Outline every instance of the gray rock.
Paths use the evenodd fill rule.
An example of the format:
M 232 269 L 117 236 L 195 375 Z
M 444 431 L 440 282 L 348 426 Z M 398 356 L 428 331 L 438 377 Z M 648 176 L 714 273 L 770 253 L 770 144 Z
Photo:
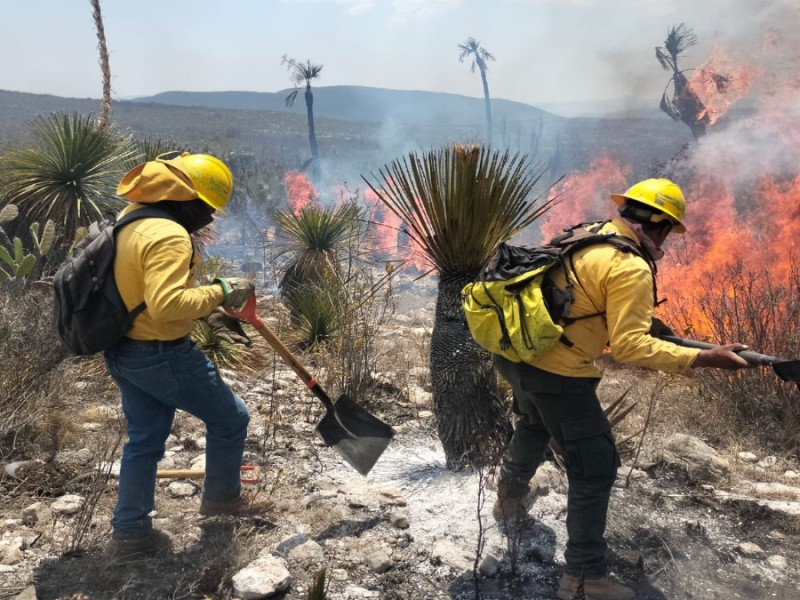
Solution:
M 390 522 L 392 526 L 398 529 L 408 529 L 410 525 L 408 518 L 406 514 L 401 512 L 395 512 L 390 515 Z
M 243 600 L 253 600 L 270 597 L 287 589 L 291 583 L 291 576 L 284 560 L 270 555 L 261 557 L 234 575 L 232 579 L 234 594 Z
M 730 467 L 727 461 L 718 455 L 716 450 L 698 438 L 680 433 L 676 433 L 666 440 L 663 458 L 669 463 L 684 466 L 691 476 L 701 481 L 715 482 L 728 475 L 730 471 Z
M 322 546 L 308 536 L 302 534 L 298 534 L 284 540 L 276 546 L 276 552 L 282 556 L 305 567 L 324 561 L 324 554 Z
M 379 550 L 374 552 L 367 557 L 367 564 L 371 570 L 377 573 L 384 573 L 393 567 L 393 561 L 387 552 L 383 550 Z
M 777 457 L 773 456 L 767 456 L 760 460 L 757 464 L 758 467 L 765 469 L 769 469 L 777 464 Z
M 441 537 L 437 537 L 434 541 L 433 547 L 431 551 L 431 561 L 434 565 L 443 563 L 462 571 L 468 570 L 471 572 L 473 568 L 474 556 L 448 539 Z
M 194 496 L 198 493 L 198 489 L 196 485 L 186 481 L 174 481 L 169 483 L 166 489 L 168 495 L 174 498 L 185 498 Z
M 40 524 L 44 525 L 50 523 L 53 518 L 53 513 L 49 507 L 43 502 L 37 502 L 24 508 L 21 515 L 22 519 L 22 524 L 29 526 L 36 524 Z
M 788 567 L 788 563 L 786 558 L 780 555 L 772 555 L 767 557 L 766 562 L 770 568 L 780 571 L 785 571 Z
M 14 597 L 14 600 L 37 600 L 36 590 L 34 586 L 29 586 L 21 592 L 21 593 Z
M 54 513 L 62 515 L 72 515 L 77 513 L 83 505 L 85 501 L 83 497 L 71 494 L 67 494 L 59 498 L 50 505 L 50 508 Z
M 743 556 L 747 558 L 762 559 L 766 557 L 766 553 L 761 547 L 754 543 L 750 542 L 741 542 L 735 549 Z
M 0 564 L 7 565 L 15 565 L 22 561 L 24 556 L 20 546 L 21 546 L 21 538 L 8 545 L 0 546 Z
M 749 463 L 756 463 L 758 459 L 754 453 L 746 451 L 738 452 L 738 457 L 741 461 Z
M 479 571 L 483 576 L 488 577 L 494 577 L 500 570 L 501 563 L 497 558 L 490 554 L 488 554 L 482 561 L 479 567 Z

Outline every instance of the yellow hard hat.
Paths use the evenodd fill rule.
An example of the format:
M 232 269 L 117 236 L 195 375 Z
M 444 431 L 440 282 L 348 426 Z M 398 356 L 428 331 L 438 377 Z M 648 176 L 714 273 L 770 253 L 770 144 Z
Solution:
M 685 215 L 686 202 L 681 188 L 669 179 L 661 178 L 652 178 L 644 180 L 633 185 L 623 194 L 611 194 L 613 201 L 618 205 L 622 205 L 631 200 L 653 208 L 659 211 L 650 217 L 650 222 L 658 222 L 668 219 L 673 223 L 673 233 L 683 233 L 687 230 L 683 223 Z
M 206 203 L 218 211 L 222 210 L 231 196 L 233 188 L 233 176 L 226 164 L 216 157 L 206 154 L 192 154 L 184 153 L 178 158 L 180 167 L 191 179 L 197 191 L 197 196 Z

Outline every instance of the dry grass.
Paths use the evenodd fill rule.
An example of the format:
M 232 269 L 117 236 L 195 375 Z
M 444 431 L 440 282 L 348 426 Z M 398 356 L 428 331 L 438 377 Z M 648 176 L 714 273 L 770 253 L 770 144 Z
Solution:
M 46 286 L 26 285 L 14 293 L 10 287 L 0 286 L 0 460 L 11 455 L 33 451 L 38 437 L 43 434 L 50 438 L 58 435 L 57 423 L 48 416 L 52 410 L 51 402 L 57 396 L 54 384 L 50 377 L 67 354 L 55 332 L 52 321 L 53 312 L 51 290 Z

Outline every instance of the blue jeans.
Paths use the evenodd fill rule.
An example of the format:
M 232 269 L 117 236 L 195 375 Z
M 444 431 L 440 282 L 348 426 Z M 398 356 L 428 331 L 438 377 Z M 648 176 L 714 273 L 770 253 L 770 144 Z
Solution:
M 104 355 L 108 370 L 120 389 L 123 409 L 127 423 L 128 440 L 122 454 L 118 502 L 111 523 L 115 540 L 146 536 L 152 526 L 149 514 L 154 508 L 157 463 L 164 456 L 165 442 L 171 430 L 176 409 L 181 409 L 201 419 L 206 425 L 206 469 L 203 497 L 210 500 L 222 500 L 238 497 L 241 488 L 240 469 L 249 418 L 247 407 L 222 379 L 216 367 L 196 345 L 187 338 L 170 342 L 135 342 L 126 338 Z

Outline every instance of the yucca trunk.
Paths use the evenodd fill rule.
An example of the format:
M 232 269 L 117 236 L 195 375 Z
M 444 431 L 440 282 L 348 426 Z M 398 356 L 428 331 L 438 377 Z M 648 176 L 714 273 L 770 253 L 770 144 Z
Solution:
M 313 110 L 313 94 L 310 85 L 308 85 L 305 92 L 305 99 L 307 110 L 307 117 L 309 138 L 310 150 L 312 157 L 312 163 L 311 167 L 312 179 L 315 183 L 319 184 L 320 174 L 319 153 L 315 130 Z
M 487 130 L 487 144 L 491 145 L 493 141 L 493 125 L 490 94 L 489 89 L 485 66 L 480 71 L 482 80 L 485 108 L 485 114 Z
M 432 383 L 433 406 L 438 422 L 438 434 L 444 448 L 448 469 L 459 469 L 471 465 L 475 466 L 492 464 L 507 445 L 512 431 L 507 408 L 500 395 L 490 355 L 474 342 L 466 325 L 461 306 L 461 290 L 472 279 L 467 276 L 443 277 L 439 281 L 434 325 L 431 337 L 430 354 L 430 371 Z

